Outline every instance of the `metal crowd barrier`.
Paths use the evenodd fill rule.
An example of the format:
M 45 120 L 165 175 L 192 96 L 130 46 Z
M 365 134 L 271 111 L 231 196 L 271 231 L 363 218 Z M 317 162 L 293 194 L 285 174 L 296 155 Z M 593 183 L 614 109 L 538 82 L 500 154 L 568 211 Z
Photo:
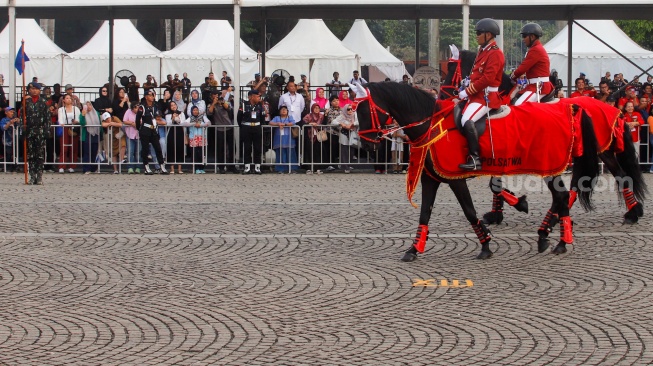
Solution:
M 340 144 L 340 135 L 336 127 L 325 125 L 313 125 L 285 127 L 284 132 L 290 134 L 293 129 L 299 131 L 299 137 L 285 139 L 293 144 L 280 144 L 280 128 L 276 126 L 262 126 L 263 136 L 261 162 L 268 171 L 287 173 L 296 172 L 300 169 L 314 171 L 344 171 L 350 168 L 379 170 L 387 172 L 406 170 L 408 158 L 408 144 L 398 141 L 394 148 L 391 141 L 384 140 L 376 151 L 370 152 L 362 149 L 360 143 L 346 147 Z M 118 171 L 124 173 L 130 168 L 142 170 L 140 140 L 131 140 L 125 135 L 125 157 L 113 149 L 113 132 L 110 127 L 106 134 L 100 125 L 82 127 L 77 125 L 52 125 L 45 149 L 45 167 L 47 171 L 72 170 L 77 171 L 97 171 L 115 164 Z M 182 169 L 195 171 L 198 166 L 204 165 L 206 170 L 214 172 L 225 169 L 233 171 L 245 161 L 243 145 L 238 146 L 237 137 L 241 132 L 239 126 L 205 126 L 205 141 L 200 159 L 194 159 L 191 146 L 187 144 L 186 126 L 165 126 L 160 140 L 162 151 L 168 167 L 182 165 Z M 16 168 L 23 169 L 23 138 L 18 127 L 11 132 L 3 132 L 2 170 L 6 172 Z M 639 158 L 640 165 L 651 165 L 651 141 L 649 125 L 642 125 Z M 81 141 L 81 130 L 87 127 L 101 128 L 103 140 L 87 137 L 86 141 Z M 327 131 L 326 141 L 318 141 L 314 132 Z M 153 168 L 157 168 L 156 155 L 150 146 Z M 4 142 L 8 137 L 12 141 L 11 147 Z M 401 154 L 397 151 L 400 144 L 403 148 Z M 349 160 L 343 159 L 347 153 L 349 149 Z

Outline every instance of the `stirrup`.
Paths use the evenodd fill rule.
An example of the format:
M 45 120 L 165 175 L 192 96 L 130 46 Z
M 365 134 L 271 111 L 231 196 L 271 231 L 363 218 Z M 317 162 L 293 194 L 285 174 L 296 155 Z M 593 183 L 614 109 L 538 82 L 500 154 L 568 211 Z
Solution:
M 469 155 L 466 163 L 462 164 L 459 165 L 460 170 L 461 169 L 473 171 L 480 170 L 481 168 L 481 163 L 480 158 Z

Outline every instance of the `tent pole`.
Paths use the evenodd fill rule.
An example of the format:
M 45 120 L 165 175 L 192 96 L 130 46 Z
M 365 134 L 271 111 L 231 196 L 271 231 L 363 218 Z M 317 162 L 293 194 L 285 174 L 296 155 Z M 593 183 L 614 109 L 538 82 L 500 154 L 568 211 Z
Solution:
M 470 0 L 462 0 L 462 13 L 463 17 L 462 34 L 462 50 L 469 50 L 469 27 L 470 5 Z
M 16 55 L 16 19 L 15 0 L 10 0 L 9 3 L 8 13 L 9 21 L 8 25 L 9 35 L 9 52 L 7 73 L 9 85 L 8 96 L 8 105 L 16 107 L 16 70 L 14 64 L 14 59 Z
M 108 79 L 109 87 L 108 89 L 109 91 L 108 95 L 110 96 L 111 100 L 113 100 L 114 90 L 114 82 L 113 78 L 114 70 L 114 59 L 113 61 L 114 55 L 114 22 L 113 13 L 111 7 L 109 9 L 109 75 Z
M 265 57 L 266 59 L 267 45 L 267 16 L 266 11 L 264 6 L 261 11 L 262 19 L 263 22 L 262 27 L 262 35 L 261 42 L 262 46 L 261 59 L 261 70 L 260 68 L 261 77 L 263 78 L 267 76 L 266 71 L 266 62 Z
M 238 113 L 236 112 L 240 107 L 241 92 L 240 87 L 240 34 L 241 29 L 240 28 L 240 0 L 234 0 L 234 73 L 233 77 L 234 93 L 234 108 L 235 110 L 233 120 L 233 125 L 238 126 L 237 117 Z M 236 156 L 240 156 L 240 142 L 239 129 L 235 129 L 234 137 L 236 148 Z
M 573 26 L 573 9 L 570 10 L 567 23 L 568 33 L 568 47 L 567 54 L 568 52 L 567 67 L 567 97 L 571 96 L 572 90 L 572 57 L 573 57 L 572 53 L 573 49 L 572 50 L 573 37 L 572 39 L 573 34 L 572 30 Z
M 419 16 L 418 14 L 415 20 L 415 72 L 420 66 L 420 21 Z M 418 12 L 419 8 L 419 7 L 415 8 Z

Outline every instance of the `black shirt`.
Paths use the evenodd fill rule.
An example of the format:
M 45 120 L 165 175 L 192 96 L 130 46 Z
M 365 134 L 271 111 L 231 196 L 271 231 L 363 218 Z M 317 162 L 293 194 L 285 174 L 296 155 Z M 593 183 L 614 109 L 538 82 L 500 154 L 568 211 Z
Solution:
M 183 78 L 181 81 L 183 94 L 184 93 L 189 93 L 192 85 L 190 79 L 186 78 Z
M 265 117 L 263 108 L 261 104 L 252 105 L 249 101 L 245 101 L 242 108 L 238 112 L 238 117 L 237 119 L 239 123 L 243 122 L 250 123 L 254 123 L 258 122 L 264 125 L 265 121 Z
M 141 128 L 142 124 L 149 124 L 156 127 L 156 117 L 160 116 L 160 112 L 155 102 L 152 106 L 148 106 L 144 104 L 139 107 L 137 112 L 135 121 L 137 129 Z

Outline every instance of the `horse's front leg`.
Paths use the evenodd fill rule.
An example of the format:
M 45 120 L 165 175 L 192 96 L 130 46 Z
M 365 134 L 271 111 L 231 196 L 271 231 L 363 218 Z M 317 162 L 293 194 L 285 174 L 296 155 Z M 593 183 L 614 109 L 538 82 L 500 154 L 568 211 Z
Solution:
M 551 207 L 547 212 L 537 232 L 538 234 L 538 253 L 542 253 L 549 248 L 549 241 L 548 237 L 550 232 L 552 232 L 553 228 L 559 221 L 558 210 L 558 206 L 556 202 L 558 198 L 556 192 L 552 188 L 552 184 L 553 178 L 547 176 L 544 180 L 551 192 L 552 196 L 552 203 Z
M 405 262 L 411 262 L 417 260 L 417 253 L 423 253 L 424 251 L 429 232 L 428 227 L 434 204 L 435 199 L 440 182 L 433 179 L 423 172 L 421 177 L 422 193 L 421 206 L 420 211 L 419 224 L 416 235 L 410 248 L 405 253 L 401 260 Z
M 453 180 L 449 183 L 452 190 L 462 208 L 466 218 L 470 223 L 482 246 L 481 251 L 477 257 L 477 259 L 488 259 L 494 254 L 489 248 L 489 244 L 491 240 L 490 231 L 477 217 L 470 192 L 466 182 L 463 178 L 458 180 Z

